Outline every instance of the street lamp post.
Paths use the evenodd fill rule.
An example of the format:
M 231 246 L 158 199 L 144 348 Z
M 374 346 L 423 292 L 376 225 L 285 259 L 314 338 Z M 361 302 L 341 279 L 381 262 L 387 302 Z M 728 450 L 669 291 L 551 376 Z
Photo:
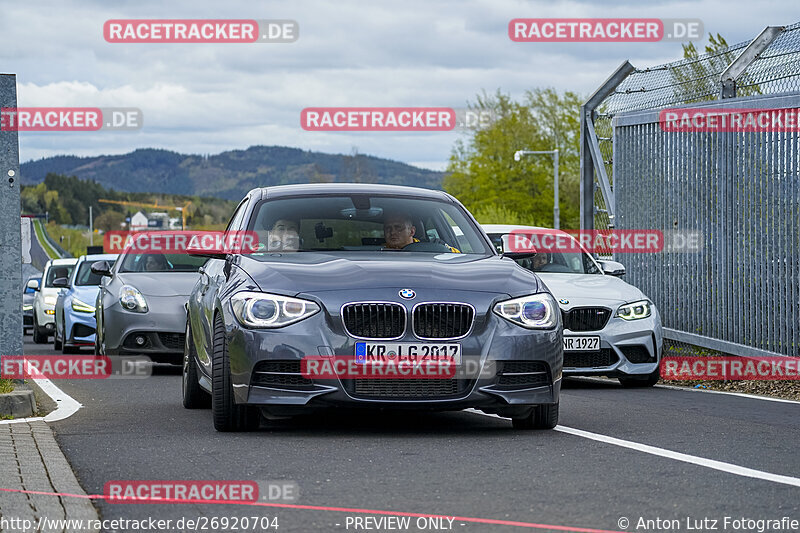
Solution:
M 557 148 L 553 150 L 538 151 L 524 150 L 517 150 L 514 155 L 514 161 L 520 162 L 523 156 L 534 155 L 552 155 L 554 162 L 554 229 L 560 229 L 559 190 L 559 152 Z

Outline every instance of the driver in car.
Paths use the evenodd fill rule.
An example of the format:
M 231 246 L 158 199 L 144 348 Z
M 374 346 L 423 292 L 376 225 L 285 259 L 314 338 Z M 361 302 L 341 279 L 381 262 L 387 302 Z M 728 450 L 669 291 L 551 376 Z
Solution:
M 169 270 L 169 266 L 166 257 L 161 254 L 148 254 L 145 259 L 144 268 L 145 271 L 162 271 Z
M 299 234 L 299 225 L 297 221 L 286 219 L 279 219 L 273 225 L 268 234 L 267 251 L 288 251 L 295 252 L 299 250 L 300 241 Z
M 394 213 L 387 216 L 384 223 L 385 249 L 402 249 L 410 244 L 420 242 L 420 240 L 414 237 L 416 229 L 410 216 L 398 213 Z M 430 241 L 440 243 L 447 247 L 451 253 L 461 253 L 458 249 L 448 245 L 439 239 L 433 239 Z
M 550 262 L 550 254 L 546 252 L 537 252 L 532 258 L 532 269 L 536 271 L 539 270 Z

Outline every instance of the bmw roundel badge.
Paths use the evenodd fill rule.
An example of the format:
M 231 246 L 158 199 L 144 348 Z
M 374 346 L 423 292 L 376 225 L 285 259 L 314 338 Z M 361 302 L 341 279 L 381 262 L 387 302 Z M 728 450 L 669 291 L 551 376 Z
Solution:
M 416 294 L 412 289 L 401 289 L 399 292 L 399 296 L 404 299 L 411 299 L 415 298 Z
M 559 299 L 559 303 L 564 304 L 569 304 L 569 300 L 562 298 L 563 299 Z

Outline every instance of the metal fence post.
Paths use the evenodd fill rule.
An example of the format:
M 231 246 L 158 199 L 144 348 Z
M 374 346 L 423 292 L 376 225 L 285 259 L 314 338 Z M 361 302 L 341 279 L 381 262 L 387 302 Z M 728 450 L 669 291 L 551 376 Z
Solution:
M 0 241 L 0 315 L 0 355 L 21 355 L 23 346 L 22 339 L 23 332 L 22 315 L 22 278 L 21 245 L 19 159 L 18 136 L 17 131 L 0 129 L 0 228 L 2 228 L 2 237 Z M 16 76 L 11 74 L 0 74 L 0 109 L 17 109 L 16 89 Z
M 730 64 L 720 75 L 720 99 L 737 97 L 737 89 L 736 82 L 738 78 L 742 76 L 750 65 L 784 30 L 784 26 L 767 26 Z
M 590 97 L 581 107 L 580 114 L 580 227 L 584 230 L 590 230 L 594 228 L 594 187 L 596 162 L 592 160 L 592 140 L 590 136 L 590 127 L 593 123 L 596 109 L 619 85 L 635 69 L 630 62 L 625 61 Z M 597 147 L 596 153 L 599 153 L 599 147 Z M 601 160 L 598 164 L 603 164 Z

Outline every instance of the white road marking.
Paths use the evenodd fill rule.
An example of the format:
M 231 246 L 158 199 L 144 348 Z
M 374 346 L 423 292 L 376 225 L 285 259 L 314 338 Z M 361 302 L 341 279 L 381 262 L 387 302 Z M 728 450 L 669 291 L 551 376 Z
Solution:
M 51 422 L 62 420 L 71 416 L 80 409 L 82 405 L 55 385 L 52 381 L 43 376 L 39 375 L 40 376 L 32 379 L 57 405 L 56 409 L 44 417 L 33 417 L 21 419 L 7 420 L 0 421 L 0 424 L 8 424 L 38 421 Z M 27 372 L 32 376 L 38 374 L 35 368 L 29 364 Z
M 800 487 L 800 478 L 775 474 L 715 460 L 687 454 L 645 444 L 635 442 L 559 425 L 553 430 L 589 439 L 658 456 L 733 474 L 793 486 Z M 504 419 L 498 415 L 485 413 L 472 409 L 467 409 L 466 412 Z

